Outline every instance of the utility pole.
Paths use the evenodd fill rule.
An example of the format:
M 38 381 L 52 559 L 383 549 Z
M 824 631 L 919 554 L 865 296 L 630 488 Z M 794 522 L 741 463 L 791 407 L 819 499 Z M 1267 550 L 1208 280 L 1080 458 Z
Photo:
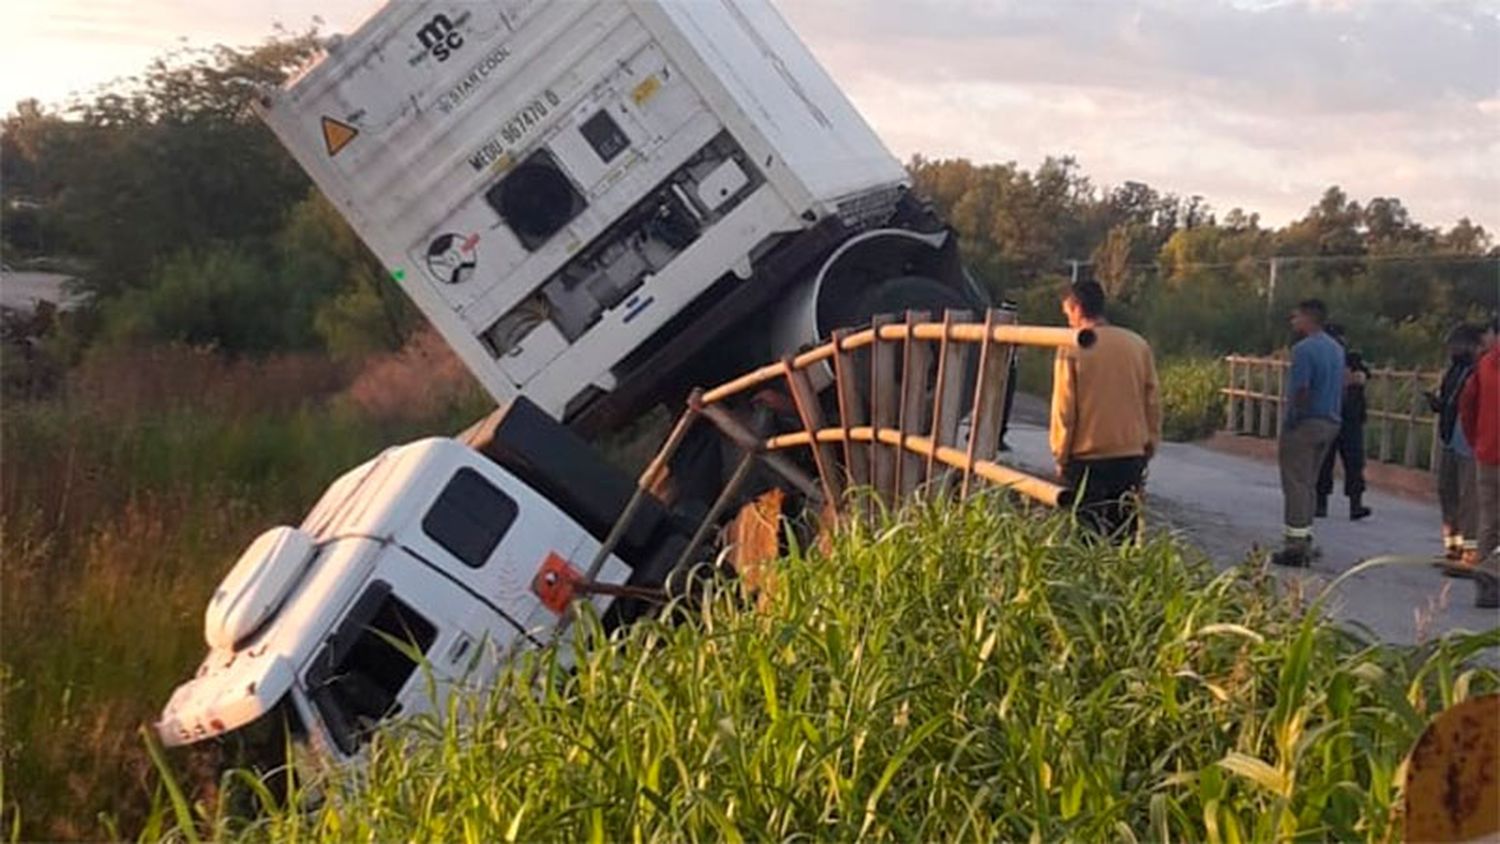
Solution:
M 1071 266 L 1071 283 L 1077 284 L 1078 280 L 1080 261 L 1077 259 L 1070 259 L 1069 262 Z
M 1273 309 L 1277 282 L 1278 270 L 1280 261 L 1280 257 L 1271 257 L 1269 260 L 1269 266 L 1267 290 L 1266 305 L 1268 313 Z

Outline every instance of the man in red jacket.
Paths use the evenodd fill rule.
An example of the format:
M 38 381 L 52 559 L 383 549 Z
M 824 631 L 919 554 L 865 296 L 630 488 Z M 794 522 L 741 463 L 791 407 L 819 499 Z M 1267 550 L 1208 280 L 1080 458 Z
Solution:
M 1500 323 L 1498 319 L 1490 322 L 1485 335 L 1484 352 L 1477 362 L 1460 397 L 1459 410 L 1461 424 L 1474 452 L 1477 469 L 1477 491 L 1479 524 L 1478 551 L 1481 560 L 1474 572 L 1476 584 L 1476 605 L 1485 608 L 1500 608 L 1500 345 L 1497 341 Z

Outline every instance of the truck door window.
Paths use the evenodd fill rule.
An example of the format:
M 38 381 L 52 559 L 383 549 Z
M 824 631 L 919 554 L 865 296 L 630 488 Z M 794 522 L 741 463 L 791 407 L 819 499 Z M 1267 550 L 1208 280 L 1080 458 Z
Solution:
M 366 590 L 314 660 L 306 675 L 309 695 L 341 751 L 352 755 L 381 720 L 400 711 L 397 697 L 418 666 L 414 655 L 425 655 L 436 637 L 435 626 L 394 595 L 386 582 L 376 581 Z
M 518 509 L 515 501 L 471 468 L 461 468 L 456 472 L 422 520 L 422 527 L 426 535 L 468 566 L 482 568 L 516 518 Z

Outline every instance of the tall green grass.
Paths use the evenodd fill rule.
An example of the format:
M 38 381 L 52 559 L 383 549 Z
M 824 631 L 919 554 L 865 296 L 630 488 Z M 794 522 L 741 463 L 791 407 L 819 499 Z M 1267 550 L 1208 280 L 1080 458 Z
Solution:
M 334 477 L 389 445 L 425 434 L 454 432 L 485 411 L 472 397 L 420 405 L 395 420 L 367 412 L 342 393 L 349 376 L 321 360 L 308 358 L 233 362 L 200 351 L 157 349 L 88 364 L 70 374 L 65 390 L 44 400 L 7 401 L 0 413 L 0 537 L 5 551 L 0 573 L 0 680 L 4 715 L 3 776 L 0 787 L 6 829 L 16 828 L 23 839 L 100 839 L 137 830 L 150 804 L 154 776 L 136 727 L 154 718 L 173 686 L 188 676 L 204 653 L 202 614 L 211 590 L 252 537 L 275 523 L 295 523 Z M 213 786 L 216 761 L 211 750 L 187 759 L 189 792 Z
M 321 803 L 260 792 L 265 811 L 257 820 L 236 819 L 218 802 L 158 802 L 151 829 L 247 840 L 642 841 L 785 839 L 1241 841 L 1395 839 L 1402 759 L 1433 712 L 1467 696 L 1496 689 L 1496 671 L 1465 666 L 1475 651 L 1500 644 L 1500 633 L 1453 637 L 1415 649 L 1372 645 L 1281 597 L 1265 573 L 1246 565 L 1218 573 L 1169 536 L 1123 550 L 1079 540 L 1064 518 L 1040 518 L 982 499 L 965 506 L 932 506 L 838 534 L 826 552 L 801 550 L 780 563 L 766 600 L 751 601 L 732 583 L 722 583 L 680 623 L 645 622 L 613 641 L 582 624 L 576 671 L 563 671 L 548 654 L 519 665 L 489 697 L 460 700 L 445 721 L 423 720 L 390 730 L 374 742 L 365 772 L 304 785 Z
M 1159 362 L 1158 375 L 1163 415 L 1163 437 L 1172 441 L 1189 441 L 1209 436 L 1223 426 L 1226 402 L 1220 390 L 1227 385 L 1227 371 L 1223 360 L 1215 358 L 1174 358 Z

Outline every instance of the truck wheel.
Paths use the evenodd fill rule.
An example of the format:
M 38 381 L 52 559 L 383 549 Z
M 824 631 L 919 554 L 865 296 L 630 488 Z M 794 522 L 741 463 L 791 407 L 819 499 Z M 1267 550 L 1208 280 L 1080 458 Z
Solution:
M 931 320 L 940 320 L 945 310 L 970 310 L 978 318 L 979 310 L 960 292 L 931 278 L 920 276 L 900 276 L 883 281 L 868 289 L 841 318 L 843 324 L 853 330 L 868 326 L 872 318 L 879 314 L 889 314 L 903 321 L 907 310 L 927 311 Z M 870 354 L 863 348 L 854 355 L 856 371 L 862 373 L 857 384 L 859 395 L 868 401 L 870 386 Z M 977 356 L 969 355 L 967 372 L 963 380 L 966 389 L 960 405 L 966 407 L 972 395 L 973 376 L 977 366 Z M 935 380 L 937 361 L 934 354 L 925 383 L 931 386 Z M 898 358 L 895 369 L 898 382 L 904 377 L 902 360 Z
M 858 300 L 850 315 L 852 319 L 844 324 L 857 328 L 867 324 L 872 317 L 878 314 L 891 314 L 901 319 L 907 310 L 924 310 L 929 312 L 931 320 L 940 320 L 944 311 L 950 309 L 959 310 L 974 307 L 960 292 L 931 278 L 920 276 L 901 276 L 885 280 L 868 289 Z

